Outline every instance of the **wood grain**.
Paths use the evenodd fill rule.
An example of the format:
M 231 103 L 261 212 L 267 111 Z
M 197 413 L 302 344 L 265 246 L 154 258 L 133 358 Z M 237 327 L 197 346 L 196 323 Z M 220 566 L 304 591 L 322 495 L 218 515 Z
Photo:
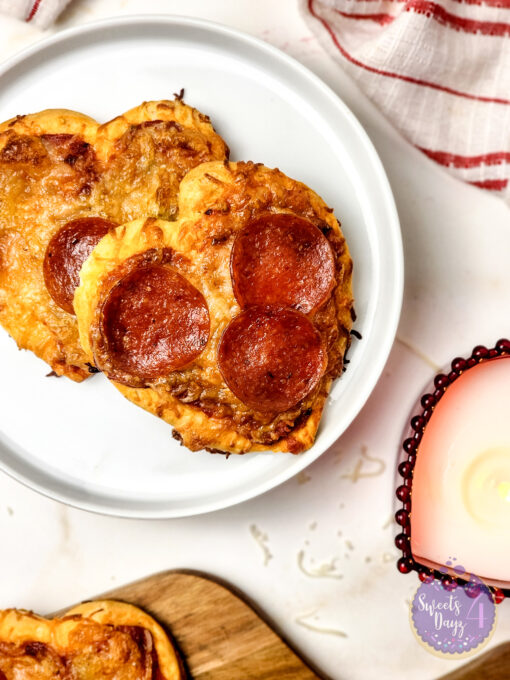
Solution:
M 452 672 L 440 678 L 439 680 L 508 680 L 510 677 L 510 642 L 506 642 L 475 658 L 467 664 Z
M 315 673 L 283 640 L 240 595 L 234 593 L 230 587 L 202 575 L 192 572 L 163 572 L 104 594 L 99 597 L 122 600 L 141 607 L 165 627 L 177 644 L 190 677 L 197 680 L 320 680 L 325 678 Z
M 312 669 L 282 638 L 264 619 L 261 613 L 231 586 L 212 577 L 189 571 L 170 571 L 151 576 L 96 597 L 121 600 L 139 606 L 161 623 L 177 644 L 189 677 L 194 680 L 328 680 Z M 510 641 L 478 656 L 460 668 L 443 676 L 438 680 L 508 680 L 510 676 Z

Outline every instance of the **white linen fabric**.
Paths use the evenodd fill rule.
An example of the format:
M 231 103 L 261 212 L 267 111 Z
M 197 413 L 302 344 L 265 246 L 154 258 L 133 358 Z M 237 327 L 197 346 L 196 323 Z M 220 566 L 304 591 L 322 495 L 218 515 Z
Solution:
M 70 0 L 0 0 L 0 12 L 11 15 L 17 18 L 38 26 L 43 29 L 51 25 L 62 11 L 69 4 Z
M 510 200 L 510 0 L 309 0 L 300 0 L 303 13 L 311 28 L 334 57 L 356 80 L 361 88 L 404 136 L 430 158 L 446 168 L 458 178 Z

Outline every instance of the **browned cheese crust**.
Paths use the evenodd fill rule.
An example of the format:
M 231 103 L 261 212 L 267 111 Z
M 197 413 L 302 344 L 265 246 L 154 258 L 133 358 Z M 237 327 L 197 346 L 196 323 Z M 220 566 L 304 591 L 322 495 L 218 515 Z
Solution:
M 128 386 L 130 381 L 106 367 L 106 371 L 126 398 L 174 425 L 176 438 L 193 451 L 205 448 L 214 451 L 240 453 L 265 450 L 299 453 L 313 444 L 325 401 L 333 382 L 342 372 L 344 355 L 349 345 L 353 302 L 351 286 L 352 262 L 338 221 L 322 199 L 309 188 L 278 171 L 251 163 L 211 162 L 195 168 L 182 180 L 179 196 L 179 219 L 174 223 L 138 220 L 110 232 L 94 250 L 82 269 L 81 284 L 76 293 L 74 303 L 79 320 L 81 342 L 91 361 L 102 344 L 100 322 L 102 305 L 112 287 L 135 258 L 150 250 L 162 253 L 166 248 L 178 254 L 187 277 L 206 299 L 210 317 L 210 336 L 204 351 L 187 366 L 149 384 L 144 388 Z M 230 255 L 234 239 L 248 222 L 266 213 L 289 213 L 309 220 L 324 234 L 332 249 L 335 262 L 335 281 L 333 290 L 324 304 L 307 316 L 320 334 L 327 353 L 327 368 L 315 388 L 291 409 L 277 415 L 254 411 L 239 400 L 227 386 L 219 370 L 217 360 L 218 346 L 224 330 L 241 310 L 233 295 L 230 267 Z
M 114 601 L 94 601 L 75 607 L 60 618 L 45 619 L 32 613 L 13 609 L 0 611 L 0 678 L 8 680 L 81 680 L 179 680 L 184 677 L 180 660 L 168 637 L 161 627 L 151 617 L 132 605 Z
M 147 102 L 103 125 L 82 114 L 66 110 L 48 110 L 33 115 L 21 116 L 0 125 L 0 322 L 21 348 L 30 350 L 49 364 L 55 373 L 80 381 L 94 371 L 79 344 L 76 318 L 58 306 L 47 291 L 43 276 L 43 264 L 49 240 L 70 220 L 89 217 L 102 217 L 119 224 L 143 215 L 175 219 L 178 187 L 182 178 L 191 169 L 202 162 L 228 157 L 228 148 L 215 132 L 207 117 L 178 100 L 173 101 Z

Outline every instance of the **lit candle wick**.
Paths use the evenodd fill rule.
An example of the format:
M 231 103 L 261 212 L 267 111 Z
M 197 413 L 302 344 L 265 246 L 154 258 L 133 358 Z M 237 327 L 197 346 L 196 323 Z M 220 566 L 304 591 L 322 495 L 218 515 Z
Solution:
M 507 502 L 510 502 L 510 482 L 506 481 L 499 483 L 498 488 L 498 492 L 502 499 Z

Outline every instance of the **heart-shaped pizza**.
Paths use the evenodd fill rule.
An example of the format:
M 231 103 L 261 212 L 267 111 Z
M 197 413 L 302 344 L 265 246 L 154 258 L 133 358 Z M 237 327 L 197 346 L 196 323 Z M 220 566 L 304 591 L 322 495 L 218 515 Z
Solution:
M 250 162 L 228 162 L 228 148 L 204 115 L 179 101 L 147 103 L 101 126 L 83 115 L 65 111 L 51 111 L 12 120 L 0 127 L 0 321 L 19 344 L 46 360 L 55 372 L 79 381 L 94 371 L 102 371 L 128 399 L 172 424 L 175 437 L 190 449 L 229 453 L 268 450 L 298 453 L 312 446 L 332 381 L 341 374 L 353 320 L 352 261 L 338 221 L 324 201 L 307 186 L 274 169 Z
M 79 323 L 81 344 L 90 362 L 104 372 L 127 398 L 175 426 L 174 435 L 190 449 L 239 453 L 261 450 L 300 452 L 312 445 L 332 381 L 340 375 L 352 325 L 351 258 L 337 219 L 319 196 L 302 184 L 260 164 L 217 162 L 204 163 L 188 173 L 180 185 L 177 221 L 139 219 L 112 230 L 101 240 L 83 266 L 74 304 Z
M 228 147 L 214 131 L 207 117 L 178 99 L 171 101 L 147 102 L 103 125 L 82 114 L 66 110 L 50 110 L 13 119 L 0 126 L 0 322 L 21 348 L 29 349 L 49 364 L 55 373 L 80 381 L 96 370 L 88 362 L 80 346 L 72 302 L 82 263 L 99 240 L 113 227 L 141 216 L 151 216 L 171 220 L 176 218 L 179 183 L 188 171 L 204 161 L 227 159 Z
M 50 680 L 62 678 L 77 680 L 116 678 L 126 680 L 180 680 L 185 677 L 180 659 L 166 633 L 154 619 L 135 606 L 117 601 L 104 600 L 89 602 L 76 606 L 60 618 L 46 619 L 29 612 L 11 609 L 0 611 L 0 678 Z

